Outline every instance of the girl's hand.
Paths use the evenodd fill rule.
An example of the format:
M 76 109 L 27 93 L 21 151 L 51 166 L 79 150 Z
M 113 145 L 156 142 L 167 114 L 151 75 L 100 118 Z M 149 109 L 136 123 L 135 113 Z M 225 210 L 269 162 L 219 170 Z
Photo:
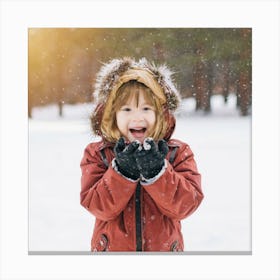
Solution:
M 163 140 L 159 140 L 158 144 L 156 144 L 154 140 L 151 138 L 146 138 L 143 143 L 143 147 L 141 150 L 139 149 L 135 152 L 136 162 L 141 175 L 146 179 L 149 179 L 155 177 L 162 169 L 164 165 L 164 160 L 167 154 L 169 149 L 167 143 Z
M 135 180 L 139 178 L 140 177 L 140 173 L 136 163 L 134 152 L 139 148 L 140 142 L 138 141 L 134 141 L 127 146 L 125 145 L 125 141 L 123 137 L 121 137 L 117 142 L 114 148 L 114 150 L 118 171 L 126 177 Z

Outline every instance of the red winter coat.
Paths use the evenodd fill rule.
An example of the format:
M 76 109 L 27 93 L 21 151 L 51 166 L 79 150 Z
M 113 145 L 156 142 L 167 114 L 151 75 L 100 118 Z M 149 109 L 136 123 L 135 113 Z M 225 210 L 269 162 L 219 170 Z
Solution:
M 81 183 L 82 187 L 80 196 L 82 205 L 96 217 L 95 225 L 91 243 L 91 251 L 184 251 L 184 246 L 180 221 L 188 216 L 196 210 L 203 198 L 200 175 L 197 170 L 192 151 L 188 145 L 178 140 L 168 140 L 169 152 L 166 158 L 168 161 L 171 155 L 174 159 L 173 163 L 167 162 L 167 168 L 161 177 L 151 184 L 142 186 L 139 181 L 135 182 L 130 181 L 115 171 L 110 163 L 114 157 L 113 146 L 103 142 L 91 143 L 86 147 L 81 164 L 82 174 Z M 108 169 L 105 163 L 109 164 Z

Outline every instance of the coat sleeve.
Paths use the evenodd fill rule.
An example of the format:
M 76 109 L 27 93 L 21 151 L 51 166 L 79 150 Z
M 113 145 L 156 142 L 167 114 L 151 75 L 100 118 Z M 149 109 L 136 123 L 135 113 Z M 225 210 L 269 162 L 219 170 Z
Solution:
M 177 151 L 175 159 L 172 165 L 168 162 L 165 172 L 153 183 L 148 185 L 143 185 L 143 188 L 147 191 L 163 214 L 171 218 L 180 220 L 187 217 L 195 211 L 203 199 L 203 194 L 201 188 L 201 177 L 197 170 L 197 167 L 194 158 L 193 153 L 188 145 L 182 144 Z
M 113 219 L 121 213 L 134 193 L 138 182 L 132 182 L 126 179 L 115 171 L 110 164 L 108 170 L 101 160 L 99 152 L 92 148 L 93 143 L 86 147 L 80 166 L 82 171 L 81 182 L 80 203 L 91 213 L 99 219 L 105 221 Z

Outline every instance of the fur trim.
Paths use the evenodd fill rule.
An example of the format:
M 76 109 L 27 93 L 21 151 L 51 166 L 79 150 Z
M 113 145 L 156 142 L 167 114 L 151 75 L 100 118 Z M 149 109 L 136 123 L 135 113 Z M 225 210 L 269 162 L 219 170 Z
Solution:
M 102 103 L 106 103 L 108 97 L 110 93 L 116 85 L 121 77 L 127 70 L 131 69 L 135 69 L 139 68 L 150 72 L 158 83 L 162 89 L 166 97 L 167 101 L 167 108 L 171 111 L 175 111 L 178 107 L 181 99 L 179 93 L 176 88 L 172 79 L 172 73 L 165 64 L 158 67 L 153 63 L 149 63 L 145 58 L 140 59 L 138 62 L 131 58 L 127 57 L 124 58 L 111 60 L 109 63 L 103 65 L 98 73 L 97 73 L 95 86 L 94 97 L 98 104 Z

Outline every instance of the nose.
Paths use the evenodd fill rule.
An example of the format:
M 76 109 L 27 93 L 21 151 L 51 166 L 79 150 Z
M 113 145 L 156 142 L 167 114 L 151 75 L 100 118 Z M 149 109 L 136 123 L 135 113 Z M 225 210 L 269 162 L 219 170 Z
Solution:
M 138 109 L 134 111 L 132 118 L 133 121 L 142 121 L 144 120 L 144 116 L 142 112 L 140 112 L 142 111 Z

